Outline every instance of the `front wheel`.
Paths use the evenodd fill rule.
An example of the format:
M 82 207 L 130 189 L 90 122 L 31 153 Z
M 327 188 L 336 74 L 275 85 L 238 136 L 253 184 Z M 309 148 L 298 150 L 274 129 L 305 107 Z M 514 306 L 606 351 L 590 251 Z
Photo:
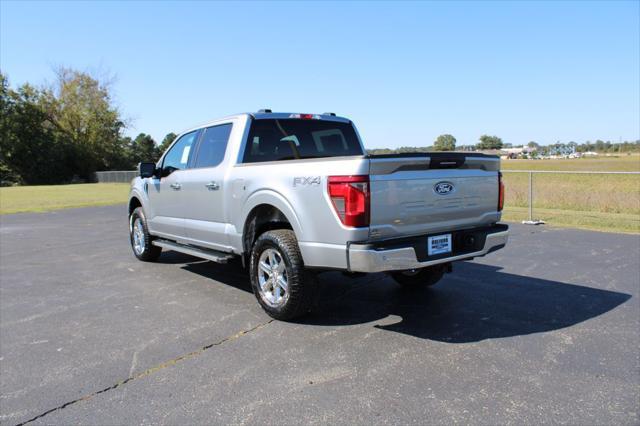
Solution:
M 403 287 L 409 289 L 415 289 L 433 286 L 441 280 L 447 269 L 446 263 L 423 268 L 401 271 L 391 273 L 392 278 Z
M 157 260 L 161 253 L 162 249 L 160 247 L 152 245 L 152 238 L 148 231 L 145 215 L 141 207 L 137 207 L 132 213 L 130 217 L 130 241 L 134 254 L 139 260 L 146 261 L 153 261 Z
M 252 287 L 257 300 L 266 312 L 272 317 L 279 320 L 288 320 L 306 314 L 312 305 L 316 287 L 316 279 L 314 275 L 305 270 L 300 251 L 293 230 L 282 229 L 265 232 L 257 240 L 252 248 L 250 262 L 250 272 Z

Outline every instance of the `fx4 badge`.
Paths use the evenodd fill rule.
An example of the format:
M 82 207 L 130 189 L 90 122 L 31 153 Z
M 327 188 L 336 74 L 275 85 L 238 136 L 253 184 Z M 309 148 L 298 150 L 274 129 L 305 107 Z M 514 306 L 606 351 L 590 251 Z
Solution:
M 321 183 L 321 177 L 319 176 L 309 176 L 305 177 L 294 177 L 293 180 L 293 187 L 299 186 L 312 185 L 320 185 Z

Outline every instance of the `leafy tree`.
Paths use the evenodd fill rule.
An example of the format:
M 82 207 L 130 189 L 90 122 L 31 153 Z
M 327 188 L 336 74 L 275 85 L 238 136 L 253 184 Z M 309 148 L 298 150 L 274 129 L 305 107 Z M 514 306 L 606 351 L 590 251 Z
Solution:
M 437 151 L 451 151 L 455 150 L 456 145 L 456 141 L 455 137 L 449 134 L 445 134 L 438 136 L 434 144 L 434 149 Z
M 89 181 L 96 170 L 106 170 L 130 167 L 126 142 L 120 135 L 126 125 L 110 97 L 110 82 L 102 82 L 88 74 L 61 67 L 57 72 L 57 79 L 51 86 L 38 89 L 26 83 L 15 91 L 11 89 L 5 76 L 0 73 L 0 140 L 0 166 L 3 181 L 13 181 L 21 183 L 57 183 L 70 181 L 75 174 Z
M 527 145 L 529 148 L 534 149 L 536 150 L 540 148 L 539 144 L 534 141 L 530 141 Z
M 73 159 L 71 164 L 75 173 L 85 179 L 92 179 L 95 170 L 109 170 L 124 162 L 126 150 L 120 135 L 125 125 L 118 110 L 113 104 L 110 93 L 111 85 L 110 81 L 100 81 L 88 74 L 67 68 L 59 68 L 57 72 L 57 80 L 45 93 L 45 107 L 50 118 L 66 141 L 73 147 Z
M 171 132 L 164 137 L 159 147 L 160 154 L 164 153 L 166 150 L 177 136 L 175 133 Z
M 28 84 L 23 85 L 16 91 L 10 89 L 7 78 L 0 73 L 0 167 L 3 184 L 12 182 L 17 183 L 36 184 L 65 181 L 71 174 L 71 168 L 69 167 L 70 149 L 60 137 L 54 124 L 50 121 L 42 105 L 44 93 Z
M 15 93 L 9 87 L 8 80 L 4 74 L 0 73 L 0 184 L 4 185 L 19 181 L 20 177 L 17 173 L 11 166 L 13 154 L 11 148 L 15 146 L 15 131 L 14 129 L 16 117 L 15 108 Z
M 151 136 L 141 132 L 130 144 L 130 151 L 131 153 L 130 158 L 133 164 L 136 165 L 140 162 L 147 161 L 156 162 L 160 155 L 157 145 Z
M 477 149 L 483 149 L 487 150 L 492 149 L 501 149 L 503 145 L 502 139 L 496 136 L 482 135 L 479 139 L 480 143 L 476 145 Z

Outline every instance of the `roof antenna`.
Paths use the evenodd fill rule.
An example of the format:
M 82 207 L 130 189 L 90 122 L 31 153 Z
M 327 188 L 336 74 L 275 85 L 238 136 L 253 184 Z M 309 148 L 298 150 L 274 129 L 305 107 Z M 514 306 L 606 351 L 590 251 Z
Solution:
M 272 113 L 272 110 L 270 109 L 261 109 L 257 112 L 260 113 Z

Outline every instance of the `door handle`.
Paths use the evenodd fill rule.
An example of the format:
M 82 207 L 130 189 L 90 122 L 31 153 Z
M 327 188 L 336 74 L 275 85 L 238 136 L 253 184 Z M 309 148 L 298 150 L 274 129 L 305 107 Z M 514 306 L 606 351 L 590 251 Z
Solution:
M 212 182 L 207 183 L 205 186 L 206 186 L 208 190 L 218 190 L 220 188 L 218 184 L 217 183 L 212 181 Z
M 181 184 L 177 183 L 174 183 L 170 184 L 170 187 L 175 190 L 180 190 L 181 188 Z

